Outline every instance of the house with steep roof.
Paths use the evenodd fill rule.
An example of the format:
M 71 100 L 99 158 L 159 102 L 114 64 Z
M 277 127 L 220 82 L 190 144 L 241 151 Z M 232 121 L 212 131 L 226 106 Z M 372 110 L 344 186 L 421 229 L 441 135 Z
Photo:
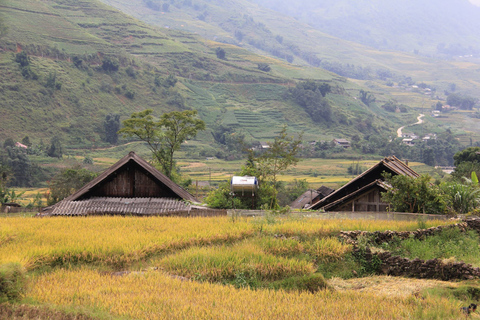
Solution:
M 384 182 L 383 175 L 384 172 L 394 175 L 404 175 L 416 178 L 420 176 L 406 164 L 394 156 L 390 156 L 383 159 L 378 163 L 355 178 L 343 186 L 322 199 L 315 202 L 307 209 L 317 210 L 322 209 L 326 211 L 347 211 L 356 212 L 360 211 L 379 212 L 387 211 L 388 204 L 381 200 L 381 193 L 387 191 L 389 186 Z
M 80 216 L 104 214 L 118 215 L 167 215 L 177 212 L 188 212 L 204 209 L 190 193 L 175 183 L 146 161 L 133 152 L 131 152 L 93 180 L 65 199 L 54 205 L 43 209 L 39 216 L 54 216 L 59 215 Z

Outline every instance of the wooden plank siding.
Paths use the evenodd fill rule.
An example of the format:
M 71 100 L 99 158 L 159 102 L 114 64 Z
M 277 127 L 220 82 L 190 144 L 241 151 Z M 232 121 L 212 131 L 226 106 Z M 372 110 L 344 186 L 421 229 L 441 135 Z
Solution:
M 382 202 L 381 199 L 381 192 L 385 192 L 385 190 L 378 188 L 374 188 L 376 189 L 371 190 L 364 194 L 362 194 L 351 200 L 334 208 L 338 211 L 344 211 L 359 212 L 357 211 L 366 212 L 386 212 L 388 208 L 388 203 Z
M 92 197 L 122 197 L 126 198 L 147 197 L 181 198 L 173 192 L 164 184 L 157 180 L 139 166 L 132 162 L 121 168 L 104 181 L 96 186 L 90 191 L 83 195 L 81 199 L 86 199 Z

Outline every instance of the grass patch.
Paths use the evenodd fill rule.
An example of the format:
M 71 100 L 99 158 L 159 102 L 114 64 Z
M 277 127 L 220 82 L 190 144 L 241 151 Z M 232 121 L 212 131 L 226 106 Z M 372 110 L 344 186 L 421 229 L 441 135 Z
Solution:
M 440 234 L 428 237 L 422 240 L 412 238 L 402 241 L 396 241 L 384 244 L 382 248 L 392 252 L 393 254 L 403 256 L 411 259 L 416 258 L 427 260 L 436 258 L 443 259 L 452 259 L 469 263 L 475 266 L 480 266 L 480 250 L 479 248 L 480 242 L 478 234 L 472 230 L 465 233 L 461 232 L 458 228 L 444 229 Z
M 45 306 L 36 306 L 25 304 L 18 305 L 3 303 L 5 304 L 0 304 L 0 320 L 40 319 L 48 319 L 71 320 L 89 320 L 100 319 L 78 312 L 60 311 L 51 309 Z M 112 317 L 107 314 L 103 314 L 101 319 L 112 319 Z
M 305 261 L 280 257 L 265 253 L 257 246 L 253 243 L 248 241 L 232 246 L 224 246 L 205 248 L 191 248 L 177 254 L 168 256 L 162 259 L 158 263 L 159 267 L 171 273 L 177 274 L 198 280 L 202 280 L 211 282 L 232 283 L 234 284 L 239 282 L 239 278 L 243 277 L 247 283 L 252 285 L 257 282 L 279 280 L 294 276 L 298 276 L 313 273 L 315 269 L 312 263 Z
M 324 277 L 318 273 L 313 274 L 291 277 L 271 283 L 270 287 L 274 289 L 282 289 L 288 291 L 308 291 L 312 293 L 318 292 L 318 291 L 331 288 L 328 284 Z
M 20 264 L 16 263 L 10 263 L 8 264 L 0 265 L 0 303 L 8 302 L 12 302 L 20 300 L 25 290 L 26 282 L 26 276 L 24 271 Z

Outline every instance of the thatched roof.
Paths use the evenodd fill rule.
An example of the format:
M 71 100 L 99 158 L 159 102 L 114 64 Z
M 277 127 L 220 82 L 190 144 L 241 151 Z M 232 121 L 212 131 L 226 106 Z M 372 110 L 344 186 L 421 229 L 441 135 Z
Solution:
M 393 175 L 404 175 L 412 177 L 419 177 L 419 174 L 414 171 L 403 162 L 394 156 L 390 156 L 383 159 L 378 163 L 326 197 L 316 202 L 307 209 L 317 210 L 324 207 L 357 191 L 377 180 L 383 180 L 382 174 L 385 172 L 390 173 Z

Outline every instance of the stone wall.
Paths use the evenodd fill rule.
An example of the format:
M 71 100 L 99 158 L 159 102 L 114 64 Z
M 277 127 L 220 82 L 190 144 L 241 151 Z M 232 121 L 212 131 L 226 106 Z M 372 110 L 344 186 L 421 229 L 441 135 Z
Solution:
M 400 240 L 404 240 L 409 238 L 413 238 L 422 240 L 429 236 L 435 235 L 446 229 L 458 228 L 463 232 L 470 229 L 475 230 L 480 233 L 480 219 L 469 219 L 459 223 L 451 225 L 441 226 L 424 229 L 418 229 L 414 231 L 393 231 L 389 230 L 382 232 L 378 231 L 374 232 L 362 231 L 340 231 L 340 237 L 347 243 L 356 245 L 360 237 L 363 237 L 373 244 L 379 245 L 385 242 L 390 242 L 396 239 Z
M 346 242 L 354 245 L 354 255 L 361 256 L 364 261 L 373 265 L 378 265 L 377 273 L 394 276 L 403 276 L 426 279 L 437 279 L 446 281 L 459 279 L 464 280 L 480 278 L 480 269 L 472 266 L 463 262 L 455 262 L 447 260 L 433 259 L 429 260 L 411 259 L 405 258 L 398 256 L 394 256 L 389 252 L 382 252 L 374 253 L 368 248 L 362 249 L 357 246 L 359 237 L 364 236 L 373 244 L 379 244 L 397 239 L 406 239 L 412 237 L 420 239 L 436 234 L 446 229 L 458 227 L 461 231 L 474 230 L 480 234 L 480 219 L 466 219 L 461 222 L 453 225 L 436 227 L 408 232 L 398 232 L 394 231 L 376 232 L 355 231 L 341 232 L 341 236 Z
M 364 260 L 372 263 L 381 262 L 377 271 L 380 274 L 395 276 L 401 276 L 425 279 L 435 279 L 447 281 L 454 280 L 468 280 L 480 278 L 480 269 L 473 267 L 469 264 L 462 262 L 443 261 L 439 259 L 424 260 L 418 259 L 409 259 L 398 256 L 394 256 L 389 252 L 372 253 L 369 248 L 362 250 L 356 248 L 353 253 L 357 255 L 362 255 Z

